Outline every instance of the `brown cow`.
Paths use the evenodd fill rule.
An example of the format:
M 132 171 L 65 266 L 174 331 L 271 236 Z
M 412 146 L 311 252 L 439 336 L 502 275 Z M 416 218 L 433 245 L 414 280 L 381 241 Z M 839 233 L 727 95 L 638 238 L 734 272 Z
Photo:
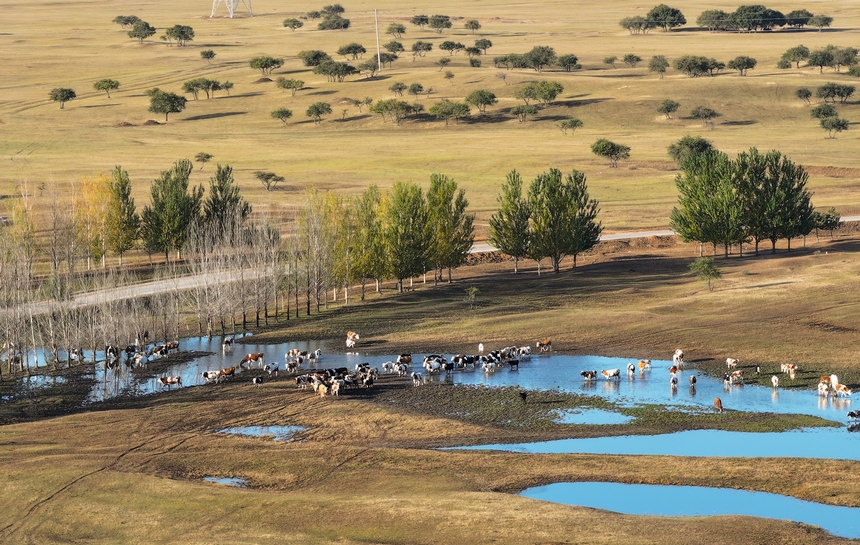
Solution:
M 719 397 L 715 397 L 714 402 L 714 406 L 715 410 L 719 413 L 723 413 L 723 406 L 720 398 Z

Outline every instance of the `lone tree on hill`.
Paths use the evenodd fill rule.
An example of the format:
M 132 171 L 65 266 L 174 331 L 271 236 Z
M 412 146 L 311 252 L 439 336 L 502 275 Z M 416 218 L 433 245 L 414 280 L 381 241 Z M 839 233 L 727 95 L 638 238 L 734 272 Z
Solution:
M 291 110 L 282 107 L 275 110 L 271 112 L 271 117 L 282 121 L 287 126 L 287 120 L 292 117 L 293 114 Z
M 411 18 L 410 23 L 417 26 L 423 30 L 423 27 L 429 24 L 429 17 L 426 15 L 416 15 Z
M 557 56 L 554 49 L 548 46 L 535 46 L 532 50 L 525 54 L 525 59 L 529 66 L 541 73 L 543 67 L 555 64 L 557 60 Z
M 690 264 L 689 268 L 691 272 L 695 273 L 700 280 L 707 281 L 709 291 L 713 291 L 713 281 L 722 278 L 722 272 L 716 265 L 713 259 L 708 257 L 700 257 Z
M 311 105 L 306 111 L 306 116 L 310 117 L 314 120 L 314 124 L 319 124 L 323 115 L 329 115 L 333 112 L 331 107 L 328 103 L 322 102 L 316 102 Z
M 474 90 L 467 95 L 465 102 L 476 107 L 480 113 L 485 113 L 487 106 L 496 104 L 498 101 L 495 94 L 486 90 Z
M 76 94 L 74 90 L 67 88 L 55 88 L 50 91 L 49 96 L 50 100 L 60 103 L 60 109 L 64 109 L 64 102 L 72 100 L 76 98 Z
M 333 60 L 326 52 L 319 50 L 304 50 L 297 53 L 297 57 L 303 61 L 304 66 L 311 67 L 317 66 L 323 62 Z
M 631 148 L 625 145 L 612 142 L 607 139 L 603 138 L 596 141 L 591 147 L 592 152 L 596 155 L 609 159 L 611 168 L 617 167 L 617 160 L 629 158 L 629 155 Z
M 473 34 L 483 26 L 479 23 L 479 21 L 473 19 L 465 22 L 464 27 L 465 29 L 470 30 Z
M 611 65 L 614 69 L 615 67 L 615 63 L 617 60 L 617 56 L 606 56 L 608 57 L 604 57 L 603 62 L 604 64 Z
M 629 54 L 625 54 L 622 60 L 626 64 L 632 68 L 635 68 L 638 63 L 642 61 L 640 56 L 630 53 Z
M 173 27 L 166 29 L 165 34 L 168 40 L 176 40 L 178 46 L 186 46 L 188 42 L 192 41 L 195 37 L 195 33 L 192 27 L 185 25 L 174 25 Z
M 360 44 L 354 42 L 340 47 L 337 51 L 337 54 L 343 56 L 346 58 L 350 57 L 354 60 L 358 59 L 361 56 L 366 53 L 366 48 Z
M 179 113 L 185 109 L 187 101 L 185 97 L 172 93 L 160 91 L 156 91 L 151 95 L 149 111 L 153 113 L 161 114 L 162 112 L 165 116 L 165 122 L 167 122 L 170 113 Z
M 680 106 L 679 103 L 670 99 L 665 99 L 658 108 L 657 111 L 665 115 L 666 119 L 672 119 L 671 114 L 678 110 Z
M 392 41 L 383 45 L 383 48 L 388 52 L 395 55 L 399 53 L 405 52 L 405 49 L 401 42 L 396 41 Z
M 195 161 L 199 162 L 201 165 L 201 171 L 207 161 L 208 163 L 213 157 L 213 155 L 205 152 L 199 152 L 195 157 Z
M 727 63 L 728 69 L 738 70 L 740 76 L 745 76 L 748 70 L 756 67 L 757 60 L 748 56 L 738 56 Z
M 210 50 L 203 50 L 200 52 L 201 58 L 207 60 L 207 64 L 211 64 L 211 60 L 215 58 L 216 54 L 214 50 L 208 49 Z
M 557 61 L 558 66 L 562 67 L 564 71 L 569 72 L 575 69 L 581 68 L 581 66 L 578 62 L 578 56 L 571 54 L 567 54 L 558 56 Z
M 299 28 L 303 27 L 303 22 L 297 19 L 293 18 L 288 18 L 283 21 L 283 26 L 290 29 L 292 32 Z
M 493 46 L 492 42 L 487 39 L 476 39 L 474 46 L 482 50 L 484 55 L 487 55 L 487 50 Z
M 409 87 L 407 85 L 401 82 L 396 82 L 390 86 L 389 90 L 393 92 L 395 96 L 402 96 L 403 92 Z
M 406 33 L 406 29 L 405 25 L 398 23 L 391 23 L 387 28 L 386 33 L 389 34 L 398 39 L 402 39 L 402 35 Z
M 701 119 L 703 126 L 708 121 L 719 116 L 720 114 L 714 110 L 710 108 L 702 106 L 698 106 L 692 110 L 691 115 L 692 119 Z
M 103 79 L 94 83 L 93 86 L 95 90 L 104 91 L 107 93 L 107 97 L 110 98 L 110 91 L 118 89 L 120 87 L 120 83 L 118 81 L 111 79 Z
M 276 174 L 272 172 L 256 171 L 254 174 L 257 179 L 261 182 L 266 189 L 267 192 L 273 191 L 278 183 L 285 181 L 285 178 Z
M 820 33 L 822 28 L 829 28 L 833 22 L 833 18 L 825 15 L 815 15 L 808 20 L 808 26 L 818 27 Z
M 150 24 L 139 19 L 134 25 L 131 31 L 128 32 L 128 36 L 134 38 L 138 39 L 141 45 L 145 39 L 153 36 L 156 32 L 156 28 L 151 26 Z

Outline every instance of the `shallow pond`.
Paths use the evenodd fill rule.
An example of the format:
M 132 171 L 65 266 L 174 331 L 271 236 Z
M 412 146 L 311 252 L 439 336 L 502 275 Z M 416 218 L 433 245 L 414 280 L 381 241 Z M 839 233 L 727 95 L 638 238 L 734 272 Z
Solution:
M 686 516 L 743 515 L 794 521 L 821 527 L 834 535 L 849 538 L 860 538 L 860 508 L 852 508 L 819 504 L 781 495 L 741 490 L 685 486 L 637 485 L 597 482 L 580 482 L 576 483 L 558 483 L 527 489 L 520 495 L 530 498 L 558 503 L 602 509 L 626 514 L 679 517 Z
M 209 477 L 205 477 L 203 480 L 211 483 L 244 488 L 247 484 L 245 480 L 240 478 L 225 478 Z
M 291 441 L 294 435 L 307 429 L 299 426 L 245 426 L 243 427 L 234 427 L 217 430 L 222 433 L 247 436 L 252 437 L 270 437 L 277 441 Z
M 569 409 L 556 411 L 554 421 L 561 424 L 588 424 L 593 425 L 616 424 L 624 424 L 633 420 L 633 418 L 616 412 L 598 409 Z

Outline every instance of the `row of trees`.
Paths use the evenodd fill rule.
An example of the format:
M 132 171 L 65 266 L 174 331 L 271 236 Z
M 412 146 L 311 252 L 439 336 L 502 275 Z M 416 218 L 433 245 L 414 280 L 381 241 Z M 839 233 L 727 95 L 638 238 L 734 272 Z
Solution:
M 794 10 L 785 15 L 781 12 L 761 5 L 743 5 L 731 13 L 715 9 L 703 11 L 696 20 L 699 26 L 711 30 L 747 32 L 771 30 L 780 27 L 801 28 L 808 25 L 819 29 L 831 26 L 833 18 L 825 15 L 814 15 L 806 9 Z M 655 27 L 667 31 L 687 24 L 687 20 L 679 9 L 660 4 L 651 9 L 645 16 L 637 16 L 624 18 L 619 22 L 620 26 L 626 29 L 632 34 L 644 34 Z
M 838 73 L 842 67 L 848 67 L 851 75 L 860 75 L 860 72 L 854 73 L 860 61 L 858 57 L 858 49 L 853 47 L 840 47 L 829 44 L 824 48 L 811 51 L 803 44 L 790 48 L 784 52 L 777 64 L 777 68 L 790 69 L 793 63 L 797 69 L 804 60 L 808 66 L 818 66 L 821 74 L 824 67 L 832 68 Z

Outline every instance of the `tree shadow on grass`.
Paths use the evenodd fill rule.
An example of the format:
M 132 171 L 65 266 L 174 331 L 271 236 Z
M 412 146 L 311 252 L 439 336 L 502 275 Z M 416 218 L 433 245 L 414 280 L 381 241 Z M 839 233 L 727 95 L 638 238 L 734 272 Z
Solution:
M 222 112 L 220 113 L 206 114 L 185 118 L 184 121 L 191 121 L 211 119 L 240 115 L 244 115 L 248 112 Z
M 617 75 L 596 75 L 593 77 L 604 78 L 644 78 L 646 74 L 623 74 Z
M 615 100 L 614 98 L 592 98 L 594 99 L 572 100 L 566 100 L 554 101 L 550 106 L 556 106 L 577 107 L 589 105 L 594 104 L 598 104 L 603 102 Z
M 508 121 L 514 118 L 510 115 L 506 115 L 499 113 L 483 114 L 477 114 L 460 120 L 460 123 L 471 124 L 500 123 Z M 453 120 L 451 123 L 455 123 Z
M 116 103 L 112 103 L 110 104 L 93 105 L 85 106 L 81 107 L 87 109 L 94 108 L 100 108 L 117 106 L 120 104 Z
M 225 95 L 217 97 L 219 99 L 227 99 L 240 98 L 258 96 L 265 94 L 262 92 L 248 92 L 248 93 Z
M 758 122 L 754 120 L 739 120 L 737 121 L 727 121 L 720 123 L 720 125 L 731 126 L 741 126 L 752 125 Z
M 318 91 L 307 93 L 304 94 L 310 96 L 325 95 L 330 95 L 335 94 L 339 91 L 335 90 L 325 90 L 323 91 Z

